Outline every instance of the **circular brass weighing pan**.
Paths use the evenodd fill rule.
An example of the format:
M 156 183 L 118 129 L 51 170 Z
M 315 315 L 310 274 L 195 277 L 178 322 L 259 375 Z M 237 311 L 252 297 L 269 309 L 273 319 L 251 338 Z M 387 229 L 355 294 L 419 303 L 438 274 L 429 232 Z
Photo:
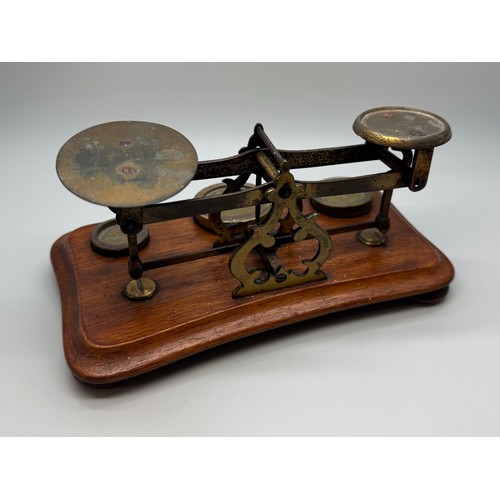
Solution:
M 326 196 L 311 198 L 310 201 L 313 207 L 320 212 L 331 217 L 347 218 L 360 216 L 370 211 L 373 199 L 373 193 L 369 192 L 362 192 L 350 194 Z M 326 180 L 337 180 L 344 179 L 344 177 L 335 177 Z
M 354 132 L 365 140 L 378 145 L 401 149 L 430 149 L 446 143 L 451 137 L 451 129 L 448 123 L 442 118 L 432 113 L 412 108 L 392 107 L 381 107 L 368 110 L 357 117 L 353 125 Z
M 120 227 L 116 222 L 116 219 L 110 219 L 98 225 L 93 231 L 91 239 L 91 246 L 94 251 L 101 255 L 113 257 L 128 255 L 129 251 L 127 235 L 123 233 Z M 137 235 L 138 249 L 140 250 L 148 244 L 149 240 L 149 232 L 147 226 L 143 226 L 142 230 Z
M 56 162 L 57 173 L 62 183 L 74 194 L 90 202 L 101 205 L 118 208 L 143 206 L 156 203 L 169 198 L 176 194 L 189 184 L 196 171 L 198 163 L 197 154 L 191 143 L 180 133 L 168 127 L 153 123 L 134 121 L 119 121 L 96 125 L 77 134 L 67 141 L 59 152 Z
M 236 225 L 244 227 L 255 222 L 255 206 L 250 206 L 224 211 L 221 214 L 221 219 L 224 224 L 228 226 L 232 226 Z M 218 183 L 206 187 L 196 194 L 195 198 L 201 198 L 217 196 L 223 194 L 228 186 L 223 183 Z M 214 232 L 210 223 L 208 214 L 202 214 L 194 217 L 200 226 L 209 231 Z M 271 204 L 261 204 L 261 218 L 264 219 L 269 213 L 271 209 Z M 252 184 L 245 184 L 241 190 L 246 190 L 256 187 Z

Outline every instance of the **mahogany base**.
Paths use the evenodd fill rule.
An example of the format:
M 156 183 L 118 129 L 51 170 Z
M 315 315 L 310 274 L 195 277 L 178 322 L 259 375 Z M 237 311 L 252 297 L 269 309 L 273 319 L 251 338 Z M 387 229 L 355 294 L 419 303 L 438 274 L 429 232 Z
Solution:
M 96 254 L 91 248 L 90 241 L 95 224 L 79 228 L 59 238 L 52 247 L 51 258 L 61 293 L 64 352 L 69 367 L 78 380 L 92 384 L 109 384 L 147 372 L 191 355 L 224 343 L 281 326 L 342 310 L 413 296 L 425 303 L 442 300 L 453 277 L 453 268 L 449 260 L 417 231 L 392 206 L 391 211 L 391 226 L 386 243 L 379 247 L 370 247 L 358 242 L 355 231 L 334 235 L 332 257 L 321 267 L 329 277 L 325 280 L 233 300 L 231 293 L 238 284 L 228 270 L 229 253 L 148 271 L 144 274 L 158 282 L 159 290 L 152 299 L 136 302 L 124 298 L 121 292 L 128 280 L 127 257 L 107 257 Z M 146 261 L 185 253 L 211 249 L 214 236 L 198 226 L 191 218 L 149 225 L 150 242 L 140 255 Z M 284 246 L 279 252 L 280 258 L 292 267 L 315 252 L 314 240 Z M 370 214 L 353 219 L 335 219 L 319 214 L 317 221 L 326 229 L 374 219 L 377 207 L 373 207 Z M 304 213 L 314 211 L 304 199 Z

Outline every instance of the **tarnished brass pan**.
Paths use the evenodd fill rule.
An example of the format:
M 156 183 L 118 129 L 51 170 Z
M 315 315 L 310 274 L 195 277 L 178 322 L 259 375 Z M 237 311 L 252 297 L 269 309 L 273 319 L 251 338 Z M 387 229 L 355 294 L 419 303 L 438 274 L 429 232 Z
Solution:
M 320 212 L 331 217 L 343 217 L 341 218 L 357 217 L 366 213 L 371 209 L 373 198 L 373 193 L 369 192 L 362 192 L 357 193 L 318 197 L 312 197 L 310 200 L 313 207 Z M 326 180 L 345 179 L 344 177 L 333 177 Z
M 255 206 L 249 206 L 242 208 L 224 211 L 220 214 L 221 218 L 221 222 L 227 226 L 239 226 L 244 232 L 249 225 L 256 223 L 255 216 Z M 223 183 L 218 183 L 204 188 L 194 197 L 198 198 L 202 198 L 221 195 L 226 191 L 227 185 Z M 208 214 L 204 214 L 193 217 L 200 226 L 209 231 L 213 231 Z M 268 216 L 272 205 L 268 203 L 261 205 L 260 215 L 263 220 Z M 254 188 L 256 186 L 248 183 L 243 186 L 243 190 Z
M 67 141 L 61 149 L 57 157 L 56 166 L 58 175 L 62 183 L 74 194 L 90 202 L 110 207 L 122 208 L 149 205 L 169 198 L 176 194 L 189 184 L 196 171 L 198 163 L 196 151 L 190 142 L 180 133 L 168 127 L 153 123 L 134 121 L 119 121 L 96 125 L 77 134 Z
M 451 137 L 451 130 L 449 124 L 441 117 L 433 113 L 417 109 L 400 107 L 381 107 L 368 110 L 357 117 L 353 125 L 353 129 L 356 134 L 368 141 L 378 145 L 401 149 L 431 149 L 447 142 Z

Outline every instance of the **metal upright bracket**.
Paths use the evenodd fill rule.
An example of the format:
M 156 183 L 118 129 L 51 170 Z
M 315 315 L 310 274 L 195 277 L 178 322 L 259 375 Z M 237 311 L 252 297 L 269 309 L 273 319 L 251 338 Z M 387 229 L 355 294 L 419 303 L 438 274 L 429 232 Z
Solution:
M 271 290 L 275 290 L 319 280 L 326 279 L 326 275 L 321 269 L 322 264 L 328 259 L 332 250 L 332 242 L 329 234 L 315 222 L 316 213 L 305 215 L 299 210 L 298 205 L 304 194 L 304 186 L 296 184 L 293 175 L 289 172 L 283 172 L 275 179 L 275 187 L 268 190 L 265 195 L 267 201 L 272 203 L 273 207 L 269 216 L 263 224 L 249 227 L 249 237 L 233 253 L 229 261 L 229 267 L 233 276 L 240 281 L 240 285 L 233 290 L 233 297 L 241 297 Z M 302 264 L 306 266 L 305 270 L 298 272 L 291 269 L 287 269 L 276 254 L 277 242 L 276 238 L 283 220 L 283 213 L 295 223 L 296 227 L 293 233 L 293 241 L 298 242 L 310 238 L 315 238 L 319 244 L 315 255 L 311 258 L 302 260 Z M 245 264 L 250 253 L 256 249 L 261 255 L 264 267 L 248 271 Z

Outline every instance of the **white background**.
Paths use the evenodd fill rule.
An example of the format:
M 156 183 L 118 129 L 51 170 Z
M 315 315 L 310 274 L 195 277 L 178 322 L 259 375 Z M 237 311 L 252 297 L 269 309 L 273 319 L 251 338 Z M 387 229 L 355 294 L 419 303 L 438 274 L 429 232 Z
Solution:
M 0 435 L 16 436 L 495 436 L 500 432 L 500 346 L 498 300 L 499 266 L 498 195 L 500 175 L 498 161 L 500 65 L 492 64 L 410 63 L 316 64 L 4 64 L 0 65 L 1 149 L 2 278 L 0 292 L 0 402 Z M 295 149 L 348 145 L 362 141 L 350 129 L 357 115 L 367 109 L 385 104 L 424 108 L 445 117 L 453 129 L 453 140 L 436 150 L 428 186 L 420 194 L 398 189 L 392 200 L 405 216 L 450 258 L 457 273 L 445 302 L 432 308 L 403 304 L 387 305 L 332 315 L 270 332 L 193 357 L 145 377 L 107 389 L 88 388 L 75 380 L 66 366 L 62 350 L 60 298 L 48 255 L 52 244 L 61 235 L 83 225 L 110 218 L 108 209 L 84 202 L 67 191 L 56 177 L 55 158 L 59 149 L 70 136 L 89 126 L 112 120 L 142 120 L 165 124 L 181 132 L 193 143 L 202 161 L 232 155 L 245 144 L 256 122 L 262 122 L 278 148 Z M 178 198 L 193 196 L 201 187 L 193 182 Z M 342 174 L 342 166 L 326 174 Z M 324 170 L 306 175 L 326 176 Z

